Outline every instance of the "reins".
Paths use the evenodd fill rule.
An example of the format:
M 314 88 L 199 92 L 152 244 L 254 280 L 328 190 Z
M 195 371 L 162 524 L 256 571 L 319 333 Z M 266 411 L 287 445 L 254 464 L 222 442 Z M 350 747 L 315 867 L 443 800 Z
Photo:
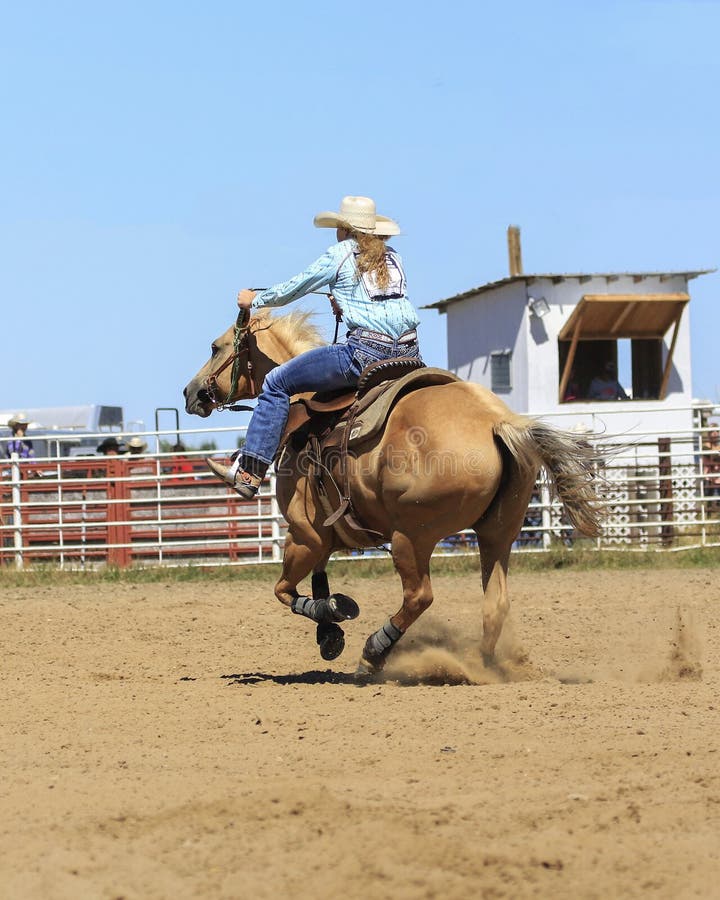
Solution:
M 318 291 L 309 291 L 308 293 L 327 297 L 330 303 L 331 309 L 335 319 L 335 326 L 334 335 L 332 343 L 336 344 L 338 339 L 339 327 L 343 319 L 343 313 L 333 294 L 330 292 Z M 267 289 L 265 288 L 251 288 L 250 290 L 257 292 L 261 292 Z
M 231 383 L 224 401 L 217 403 L 217 410 L 250 411 L 254 408 L 246 405 L 232 405 L 232 400 L 238 386 L 241 368 L 241 357 L 247 353 L 247 366 L 250 391 L 250 397 L 255 398 L 257 394 L 254 378 L 253 367 L 249 351 L 250 317 L 250 311 L 242 308 L 239 313 L 234 327 L 233 352 L 222 364 L 207 377 L 205 384 L 205 388 L 212 402 L 216 402 L 218 397 L 218 377 L 232 364 Z
M 231 402 L 237 389 L 240 377 L 242 357 L 247 353 L 247 368 L 250 393 L 250 399 L 255 399 L 258 393 L 254 378 L 254 369 L 250 354 L 249 337 L 251 333 L 251 315 L 249 309 L 240 309 L 234 328 L 233 352 L 222 364 L 206 378 L 205 388 L 212 402 L 217 403 L 216 410 L 251 411 L 255 408 L 247 405 L 236 405 Z M 331 292 L 312 291 L 312 293 L 328 297 L 335 320 L 335 328 L 333 344 L 337 343 L 339 328 L 344 314 Z M 230 387 L 223 401 L 218 401 L 219 389 L 217 379 L 232 364 Z M 262 288 L 251 288 L 255 291 L 262 291 Z

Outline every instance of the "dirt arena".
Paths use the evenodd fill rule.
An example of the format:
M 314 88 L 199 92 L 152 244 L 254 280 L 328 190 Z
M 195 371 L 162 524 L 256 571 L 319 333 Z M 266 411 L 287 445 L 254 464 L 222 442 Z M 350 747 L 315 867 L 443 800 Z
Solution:
M 331 587 L 357 597 L 362 617 L 347 628 L 347 649 L 332 665 L 318 656 L 312 623 L 286 613 L 272 597 L 270 582 L 0 587 L 3 645 L 0 744 L 0 896 L 3 900 L 223 898 L 667 898 L 720 897 L 720 577 L 712 569 L 511 574 L 512 612 L 501 646 L 499 671 L 484 671 L 476 651 L 480 624 L 477 575 L 436 578 L 436 604 L 402 641 L 385 683 L 359 687 L 350 679 L 366 636 L 399 604 L 399 582 L 392 576 L 331 578 Z

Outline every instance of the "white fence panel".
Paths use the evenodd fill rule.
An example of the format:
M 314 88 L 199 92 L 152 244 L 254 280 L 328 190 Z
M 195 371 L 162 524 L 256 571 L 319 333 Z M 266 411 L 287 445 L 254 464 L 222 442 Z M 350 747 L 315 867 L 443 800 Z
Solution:
M 3 459 L 0 487 L 0 565 L 21 568 L 40 564 L 66 568 L 92 568 L 109 565 L 238 565 L 280 561 L 286 526 L 277 504 L 274 476 L 267 479 L 256 501 L 243 501 L 212 476 L 205 463 L 206 451 L 193 450 L 183 454 L 154 452 L 139 456 L 65 456 L 62 437 L 49 442 L 55 455 L 31 460 Z M 646 433 L 602 439 L 608 444 L 621 441 L 599 474 L 609 510 L 601 538 L 582 545 L 615 550 L 677 550 L 720 545 L 720 497 L 710 493 L 702 465 L 709 451 L 703 448 L 703 437 L 708 428 L 699 426 L 689 433 Z M 579 539 L 541 478 L 515 546 L 519 552 L 542 552 L 557 546 L 577 547 Z M 213 436 L 222 456 L 232 452 L 245 430 L 224 428 L 200 433 Z M 474 548 L 474 534 L 451 535 L 436 548 L 439 554 L 465 553 Z M 148 432 L 147 442 L 159 449 L 161 441 L 176 432 Z M 183 438 L 192 445 L 193 432 L 184 432 Z

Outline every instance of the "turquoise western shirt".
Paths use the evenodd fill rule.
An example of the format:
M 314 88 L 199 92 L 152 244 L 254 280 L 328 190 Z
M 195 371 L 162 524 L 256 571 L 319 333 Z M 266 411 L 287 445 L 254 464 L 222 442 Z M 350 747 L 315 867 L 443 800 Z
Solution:
M 390 279 L 389 287 L 380 290 L 372 274 L 359 275 L 355 261 L 359 245 L 351 238 L 333 245 L 304 271 L 287 281 L 273 286 L 257 294 L 252 302 L 252 308 L 283 306 L 313 291 L 329 288 L 343 313 L 343 322 L 349 331 L 361 328 L 383 333 L 395 338 L 418 325 L 419 319 L 406 294 L 406 280 L 401 258 L 390 246 L 385 249 Z

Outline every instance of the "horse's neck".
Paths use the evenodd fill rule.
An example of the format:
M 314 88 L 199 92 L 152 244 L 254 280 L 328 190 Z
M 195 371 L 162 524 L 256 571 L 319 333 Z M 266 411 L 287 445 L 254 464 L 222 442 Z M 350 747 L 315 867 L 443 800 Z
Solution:
M 255 382 L 258 390 L 269 371 L 281 364 L 288 361 L 298 355 L 274 334 L 272 328 L 260 330 L 255 334 L 256 351 L 253 355 L 252 361 L 255 371 Z

